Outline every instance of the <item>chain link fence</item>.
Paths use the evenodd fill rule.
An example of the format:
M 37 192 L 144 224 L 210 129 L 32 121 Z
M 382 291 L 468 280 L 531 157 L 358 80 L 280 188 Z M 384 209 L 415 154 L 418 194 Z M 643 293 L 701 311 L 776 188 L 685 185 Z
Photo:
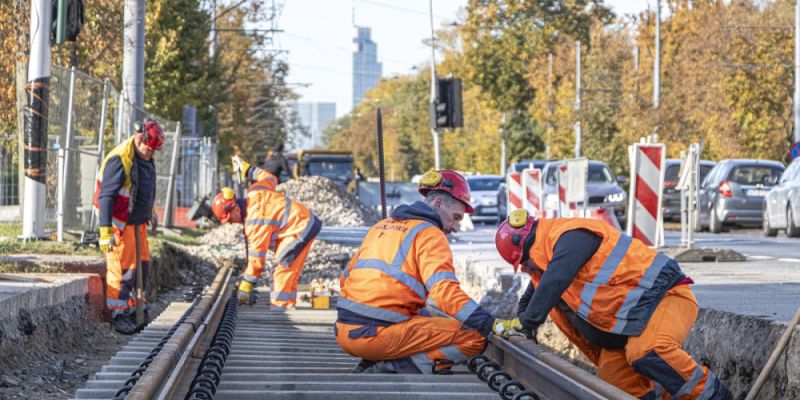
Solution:
M 54 226 L 59 240 L 63 238 L 63 232 L 80 233 L 96 231 L 97 222 L 92 203 L 98 170 L 105 154 L 132 134 L 133 115 L 150 117 L 159 122 L 165 133 L 166 139 L 161 151 L 156 153 L 157 187 L 155 206 L 162 223 L 168 200 L 173 200 L 175 226 L 194 226 L 185 216 L 195 197 L 211 194 L 216 187 L 217 163 L 217 144 L 212 138 L 179 138 L 179 123 L 150 114 L 144 110 L 136 109 L 126 97 L 106 80 L 100 80 L 74 69 L 53 66 L 50 82 L 50 95 L 48 127 L 48 160 L 47 173 L 46 226 Z M 0 206 L 18 205 L 21 200 L 18 167 L 18 136 L 14 134 L 0 134 Z M 168 196 L 170 181 L 174 182 L 173 196 Z

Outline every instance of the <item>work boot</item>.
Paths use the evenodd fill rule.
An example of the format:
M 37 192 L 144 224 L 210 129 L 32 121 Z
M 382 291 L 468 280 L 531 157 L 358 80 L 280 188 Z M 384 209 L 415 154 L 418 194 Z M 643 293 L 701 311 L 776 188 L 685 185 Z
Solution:
M 364 373 L 366 369 L 367 369 L 375 364 L 377 362 L 365 359 L 361 359 L 361 361 L 349 372 L 354 373 Z
M 377 361 L 371 366 L 365 369 L 364 373 L 393 373 L 416 374 L 422 373 L 416 366 L 410 358 L 404 358 L 395 360 Z
M 127 314 L 122 314 L 115 316 L 112 322 L 113 328 L 116 331 L 121 334 L 127 335 L 131 335 L 138 332 L 139 328 L 136 324 L 135 315 Z

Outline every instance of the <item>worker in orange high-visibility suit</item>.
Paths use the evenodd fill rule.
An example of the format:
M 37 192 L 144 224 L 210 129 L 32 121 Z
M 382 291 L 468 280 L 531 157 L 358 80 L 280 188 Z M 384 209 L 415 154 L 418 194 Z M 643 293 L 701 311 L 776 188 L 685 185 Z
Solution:
M 520 266 L 531 276 L 531 282 L 519 303 L 518 318 L 508 323 L 509 332 L 525 332 L 527 337 L 535 337 L 535 332 L 549 314 L 556 325 L 598 368 L 598 377 L 641 399 L 675 398 L 680 399 L 732 399 L 732 395 L 708 367 L 699 364 L 681 348 L 698 315 L 698 304 L 688 284 L 694 283 L 684 275 L 676 261 L 650 248 L 638 240 L 624 234 L 602 221 L 580 218 L 535 220 L 524 210 L 515 210 L 499 227 L 496 236 L 496 246 L 502 257 L 516 269 Z
M 93 203 L 99 219 L 99 246 L 106 255 L 106 307 L 112 312 L 114 330 L 124 334 L 132 334 L 142 327 L 137 325 L 135 317 L 136 299 L 133 294 L 137 288 L 136 281 L 136 255 L 135 230 L 139 230 L 140 246 L 139 250 L 143 277 L 143 290 L 146 291 L 150 255 L 147 241 L 146 224 L 151 220 L 156 191 L 156 171 L 153 156 L 162 147 L 164 136 L 162 129 L 154 120 L 146 119 L 141 124 L 137 122 L 134 135 L 114 148 L 104 159 L 97 177 Z
M 274 252 L 276 261 L 272 268 L 271 304 L 273 308 L 295 307 L 297 288 L 302 269 L 312 244 L 322 226 L 321 220 L 302 204 L 291 199 L 283 193 L 276 191 L 278 179 L 266 170 L 253 166 L 237 157 L 233 157 L 234 170 L 241 171 L 242 178 L 249 182 L 253 182 L 248 189 L 246 199 L 236 199 L 233 189 L 225 188 L 212 200 L 212 211 L 221 223 L 240 223 L 244 220 L 245 230 L 245 238 L 248 243 L 248 259 L 247 266 L 239 286 L 238 294 L 240 302 L 244 304 L 251 304 L 251 291 L 264 270 L 267 250 Z
M 352 372 L 379 372 L 432 373 L 448 371 L 450 366 L 482 352 L 486 344 L 485 336 L 491 332 L 495 318 L 463 292 L 454 271 L 452 255 L 446 234 L 458 231 L 460 221 L 466 213 L 472 212 L 469 189 L 465 180 L 458 172 L 446 171 L 431 171 L 423 176 L 419 189 L 425 200 L 397 207 L 389 217 L 372 226 L 359 249 L 341 276 L 341 292 L 337 303 L 338 317 L 335 327 L 337 343 L 348 353 L 363 359 Z M 430 317 L 424 308 L 428 303 L 450 317 Z

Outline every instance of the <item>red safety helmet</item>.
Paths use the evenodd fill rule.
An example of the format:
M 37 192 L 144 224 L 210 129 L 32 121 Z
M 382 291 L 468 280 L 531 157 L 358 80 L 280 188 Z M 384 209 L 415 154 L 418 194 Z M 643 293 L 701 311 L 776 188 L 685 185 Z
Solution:
M 154 150 L 159 150 L 162 148 L 165 138 L 163 131 L 159 124 L 154 120 L 147 118 L 141 123 L 141 128 L 136 130 L 142 134 L 141 139 L 147 146 Z
M 234 190 L 229 187 L 225 187 L 212 199 L 212 212 L 221 223 L 226 223 L 230 217 L 230 213 L 236 205 L 236 201 Z
M 503 259 L 510 263 L 516 272 L 522 260 L 524 249 L 524 243 L 533 228 L 536 219 L 528 214 L 527 210 L 521 209 L 517 209 L 512 211 L 508 218 L 501 223 L 496 233 L 495 242 L 496 247 Z
M 425 196 L 432 190 L 437 190 L 446 192 L 456 199 L 462 202 L 466 207 L 466 213 L 472 213 L 474 210 L 470 203 L 470 192 L 468 184 L 465 178 L 460 174 L 454 171 L 449 170 L 435 171 L 431 170 L 423 175 L 419 183 L 419 193 Z

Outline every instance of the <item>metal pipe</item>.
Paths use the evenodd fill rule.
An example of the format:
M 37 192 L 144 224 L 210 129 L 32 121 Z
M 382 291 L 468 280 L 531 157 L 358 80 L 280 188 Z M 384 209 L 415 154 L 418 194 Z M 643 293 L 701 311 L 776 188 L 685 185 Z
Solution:
M 431 35 L 431 86 L 430 101 L 432 105 L 431 109 L 435 109 L 438 98 L 436 90 L 436 74 L 435 70 L 436 66 L 435 61 L 435 37 L 432 4 L 433 0 L 429 0 L 429 7 Z M 440 170 L 440 158 L 439 135 L 438 131 L 435 127 L 431 128 L 434 150 L 434 167 L 436 171 Z
M 64 218 L 64 212 L 66 197 L 67 176 L 70 167 L 69 158 L 69 150 L 72 146 L 73 128 L 74 95 L 75 89 L 75 80 L 76 76 L 74 67 L 69 67 L 70 77 L 67 111 L 66 131 L 65 140 L 62 146 L 60 146 L 58 155 L 59 159 L 58 190 L 57 215 L 57 241 L 63 242 Z
M 164 220 L 163 222 L 164 226 L 171 228 L 174 224 L 174 204 L 175 180 L 177 172 L 177 168 L 178 158 L 181 141 L 182 126 L 180 122 L 178 122 L 176 128 L 174 140 L 174 145 L 172 150 L 169 179 L 168 184 L 166 201 L 164 211 Z
M 574 128 L 575 130 L 575 156 L 576 158 L 581 156 L 582 129 L 580 119 L 581 97 L 581 42 L 576 40 L 576 88 L 575 109 L 576 119 Z
M 385 180 L 384 146 L 383 141 L 383 130 L 381 109 L 377 108 L 376 116 L 377 120 L 377 139 L 379 163 L 379 174 L 381 210 L 382 216 L 385 220 L 387 216 L 386 191 Z

